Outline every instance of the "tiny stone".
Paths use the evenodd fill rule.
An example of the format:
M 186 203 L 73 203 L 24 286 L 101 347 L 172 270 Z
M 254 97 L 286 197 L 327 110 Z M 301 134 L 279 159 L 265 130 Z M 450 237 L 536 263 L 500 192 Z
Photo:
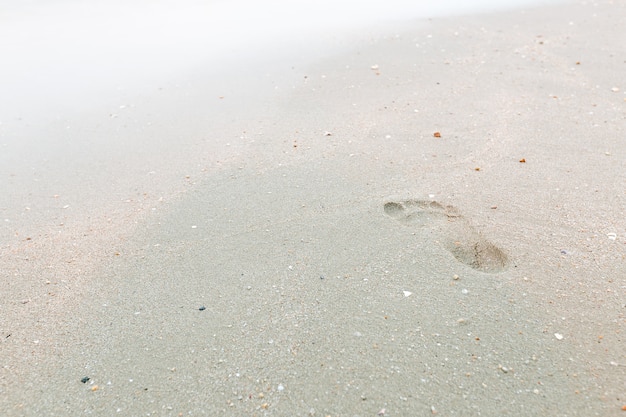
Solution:
M 199 311 L 203 311 L 207 308 L 205 306 L 201 306 L 199 309 Z
M 88 376 L 83 377 L 80 381 L 84 384 L 86 383 L 91 379 Z
M 565 337 L 562 334 L 556 333 L 553 335 L 555 336 L 557 340 L 561 340 Z
M 460 275 L 454 274 L 453 277 L 454 280 L 459 280 L 460 277 L 458 276 Z

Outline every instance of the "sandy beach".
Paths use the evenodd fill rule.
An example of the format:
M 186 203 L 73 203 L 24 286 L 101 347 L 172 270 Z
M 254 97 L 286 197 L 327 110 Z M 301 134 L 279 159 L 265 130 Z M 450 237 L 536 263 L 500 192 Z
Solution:
M 239 65 L 200 65 L 143 83 L 139 89 L 121 88 L 49 111 L 4 103 L 0 129 L 0 377 L 0 414 L 8 416 L 124 415 L 195 416 L 626 416 L 626 2 L 599 1 L 410 20 L 376 27 Z

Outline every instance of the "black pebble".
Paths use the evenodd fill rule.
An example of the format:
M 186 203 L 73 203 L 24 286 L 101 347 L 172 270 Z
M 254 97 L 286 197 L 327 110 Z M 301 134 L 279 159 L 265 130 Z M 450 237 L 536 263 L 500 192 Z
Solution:
M 82 378 L 81 381 L 83 383 L 87 383 L 90 379 L 90 378 L 86 376 Z
M 201 306 L 199 309 L 199 311 L 203 311 L 207 308 L 205 306 Z

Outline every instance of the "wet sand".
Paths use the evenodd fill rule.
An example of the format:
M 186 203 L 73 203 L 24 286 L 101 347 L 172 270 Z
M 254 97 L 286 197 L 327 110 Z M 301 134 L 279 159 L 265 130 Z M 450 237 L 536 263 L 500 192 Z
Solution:
M 26 117 L 0 124 L 4 150 L 1 259 L 2 285 L 0 404 L 6 415 L 290 415 L 309 416 L 504 415 L 619 416 L 626 403 L 626 353 L 624 346 L 626 303 L 626 228 L 625 63 L 624 4 L 604 2 L 408 22 L 354 41 L 315 61 L 298 59 L 269 62 L 219 78 L 197 70 L 140 96 L 122 96 L 94 110 L 40 125 Z M 33 147 L 40 134 L 56 145 L 50 150 Z

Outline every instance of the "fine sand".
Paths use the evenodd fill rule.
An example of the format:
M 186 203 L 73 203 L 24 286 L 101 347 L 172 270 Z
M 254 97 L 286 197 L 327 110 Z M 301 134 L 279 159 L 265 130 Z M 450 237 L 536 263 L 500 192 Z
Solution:
M 623 1 L 601 1 L 488 14 L 419 20 L 382 28 L 333 44 L 332 52 L 308 57 L 306 51 L 231 69 L 193 70 L 139 95 L 125 94 L 44 123 L 26 116 L 4 120 L 0 128 L 2 195 L 0 199 L 0 414 L 10 416 L 124 415 L 341 416 L 619 416 L 626 405 L 626 6 Z

